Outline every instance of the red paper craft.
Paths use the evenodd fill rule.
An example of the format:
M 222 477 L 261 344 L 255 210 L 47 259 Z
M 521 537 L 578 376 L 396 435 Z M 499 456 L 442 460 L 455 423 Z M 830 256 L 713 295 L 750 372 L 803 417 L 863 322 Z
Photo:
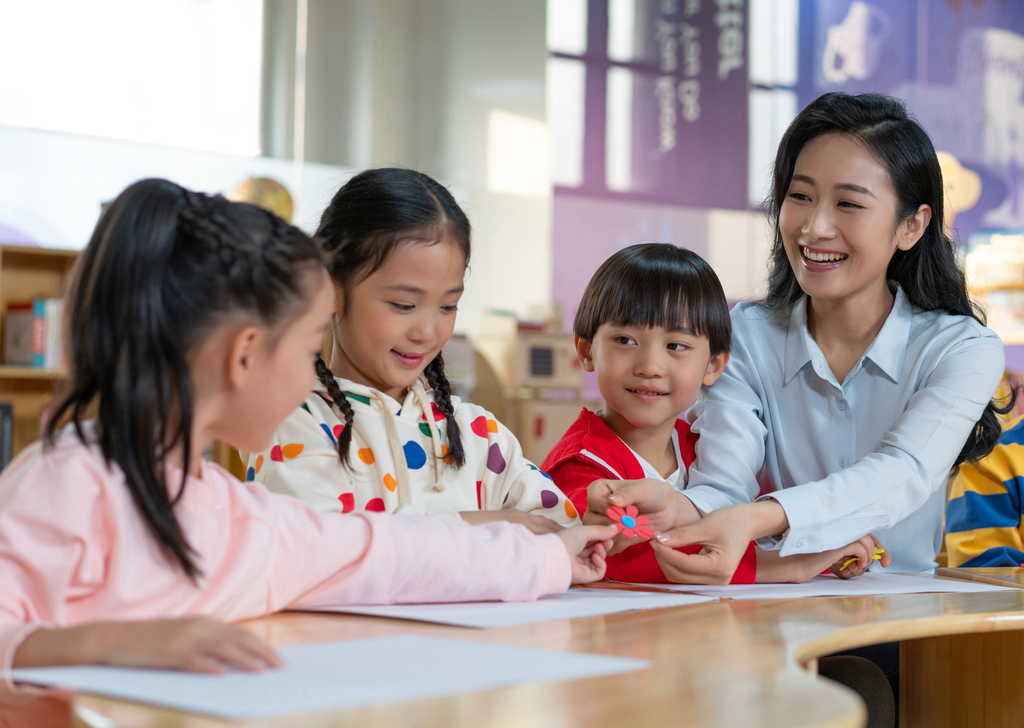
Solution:
M 636 507 L 628 504 L 624 509 L 618 506 L 613 506 L 606 511 L 607 515 L 616 525 L 618 532 L 628 539 L 638 537 L 648 541 L 655 536 L 655 532 L 650 526 L 649 518 L 638 514 Z

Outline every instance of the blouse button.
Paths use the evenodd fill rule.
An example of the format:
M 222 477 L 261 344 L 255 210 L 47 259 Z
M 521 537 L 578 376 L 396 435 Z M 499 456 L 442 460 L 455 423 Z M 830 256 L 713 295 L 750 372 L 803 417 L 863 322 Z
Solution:
M 842 467 L 846 467 L 848 462 L 846 457 L 841 457 L 839 460 L 839 465 Z
M 839 401 L 837 406 L 840 411 L 844 411 L 845 410 L 847 405 L 844 401 Z

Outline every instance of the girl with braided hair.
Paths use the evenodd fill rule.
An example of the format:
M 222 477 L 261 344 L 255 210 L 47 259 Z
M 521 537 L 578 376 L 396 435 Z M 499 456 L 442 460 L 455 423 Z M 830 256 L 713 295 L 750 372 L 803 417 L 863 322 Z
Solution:
M 89 663 L 223 672 L 230 666 L 252 671 L 281 664 L 276 654 L 250 631 L 216 620 L 242 620 L 284 609 L 355 603 L 527 600 L 604 576 L 604 559 L 614 528 L 581 527 L 539 537 L 505 523 L 473 528 L 447 519 L 318 513 L 302 502 L 235 479 L 200 456 L 214 438 L 248 450 L 263 450 L 280 421 L 300 404 L 315 382 L 313 367 L 335 304 L 321 248 L 310 237 L 257 207 L 193 193 L 165 180 L 146 180 L 130 186 L 105 210 L 74 274 L 69 300 L 69 391 L 49 421 L 45 441 L 28 447 L 0 476 L 0 668 Z
M 352 178 L 338 191 L 323 214 L 317 233 L 329 257 L 328 269 L 335 287 L 335 314 L 332 320 L 333 343 L 329 363 L 317 360 L 318 387 L 275 433 L 271 448 L 248 456 L 248 477 L 265 483 L 271 490 L 300 497 L 321 511 L 373 511 L 443 515 L 478 524 L 501 520 L 523 524 L 536 533 L 550 533 L 580 522 L 573 506 L 547 476 L 525 458 L 515 437 L 486 410 L 452 396 L 440 352 L 452 334 L 470 252 L 470 222 L 448 190 L 425 174 L 406 169 L 388 168 L 366 171 Z

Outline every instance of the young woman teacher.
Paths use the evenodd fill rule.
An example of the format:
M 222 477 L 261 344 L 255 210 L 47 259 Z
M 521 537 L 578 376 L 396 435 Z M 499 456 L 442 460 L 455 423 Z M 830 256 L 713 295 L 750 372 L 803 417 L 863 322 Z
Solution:
M 945 484 L 951 468 L 989 452 L 1001 432 L 991 398 L 1004 370 L 1002 343 L 971 303 L 950 237 L 943 230 L 943 183 L 935 151 L 927 135 L 896 100 L 883 96 L 834 93 L 819 97 L 798 115 L 783 137 L 774 166 L 770 211 L 775 227 L 767 300 L 734 307 L 732 357 L 723 375 L 686 416 L 700 436 L 685 495 L 643 481 L 592 486 L 593 505 L 634 503 L 665 532 L 653 545 L 666 575 L 679 582 L 727 583 L 750 540 L 788 554 L 824 551 L 872 533 L 888 548 L 880 564 L 904 571 L 932 571 L 941 540 Z M 671 548 L 696 542 L 704 546 L 702 554 L 686 555 Z M 762 489 L 770 493 L 752 503 Z

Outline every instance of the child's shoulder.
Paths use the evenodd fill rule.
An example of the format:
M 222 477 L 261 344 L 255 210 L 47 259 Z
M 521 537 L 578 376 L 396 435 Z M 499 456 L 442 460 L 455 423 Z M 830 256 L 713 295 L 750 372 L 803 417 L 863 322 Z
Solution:
M 610 471 L 612 475 L 621 475 L 616 468 L 616 463 L 628 455 L 628 449 L 603 420 L 594 413 L 584 408 L 574 422 L 551 450 L 542 465 L 542 469 L 548 472 L 567 462 L 581 459 L 598 461 L 603 468 Z
M 89 511 L 88 504 L 101 497 L 113 481 L 123 482 L 123 477 L 106 462 L 90 426 L 83 429 L 84 443 L 72 427 L 68 426 L 59 432 L 51 445 L 39 440 L 23 450 L 8 466 L 0 477 L 0 511 L 13 506 L 33 510 L 37 507 L 46 511 L 49 517 L 59 518 L 62 512 Z

